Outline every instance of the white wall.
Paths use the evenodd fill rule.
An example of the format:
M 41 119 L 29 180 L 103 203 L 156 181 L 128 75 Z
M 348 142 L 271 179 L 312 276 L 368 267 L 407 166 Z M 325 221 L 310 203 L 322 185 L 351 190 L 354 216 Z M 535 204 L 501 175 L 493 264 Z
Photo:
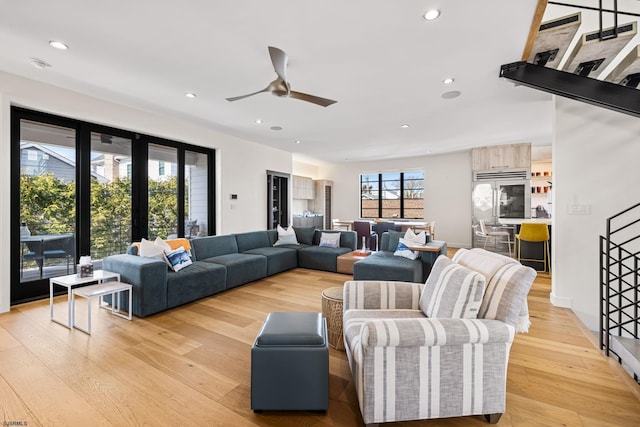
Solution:
M 425 170 L 425 220 L 436 220 L 436 239 L 446 241 L 450 247 L 471 247 L 471 164 L 470 149 L 466 151 L 446 154 L 385 161 L 341 164 L 319 167 L 319 178 L 333 180 L 333 202 L 332 213 L 334 218 L 347 219 L 357 219 L 360 215 L 359 201 L 360 195 L 359 175 L 363 173 L 419 169 Z
M 0 120 L 0 195 L 4 202 L 0 208 L 0 238 L 7 243 L 10 238 L 10 204 L 6 203 L 10 196 L 10 106 L 15 105 L 63 116 L 111 126 L 216 149 L 217 234 L 265 229 L 267 220 L 266 213 L 266 170 L 274 170 L 291 174 L 293 154 L 229 136 L 208 128 L 168 117 L 151 114 L 143 111 L 104 101 L 9 74 L 0 72 L 0 99 L 1 103 Z M 9 254 L 6 249 L 9 245 L 2 245 L 4 251 L 0 257 L 0 313 L 9 310 L 10 274 Z M 238 199 L 232 202 L 229 196 L 233 193 L 238 195 Z
M 563 98 L 556 98 L 556 136 L 553 149 L 553 180 L 554 184 L 553 247 L 554 252 L 552 302 L 557 305 L 570 307 L 591 330 L 598 330 L 599 278 L 599 236 L 605 234 L 607 218 L 635 204 L 640 202 L 640 145 L 638 141 L 640 134 L 640 120 L 631 116 Z M 567 211 L 571 205 L 582 205 L 591 210 L 588 215 L 571 215 Z

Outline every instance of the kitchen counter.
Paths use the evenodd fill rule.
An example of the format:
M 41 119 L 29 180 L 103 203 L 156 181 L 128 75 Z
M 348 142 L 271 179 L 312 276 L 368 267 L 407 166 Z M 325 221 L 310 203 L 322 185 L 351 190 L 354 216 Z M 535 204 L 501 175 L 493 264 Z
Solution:
M 506 225 L 520 225 L 523 223 L 545 223 L 552 226 L 552 218 L 525 218 L 527 219 L 521 218 L 504 218 L 498 220 L 499 224 Z

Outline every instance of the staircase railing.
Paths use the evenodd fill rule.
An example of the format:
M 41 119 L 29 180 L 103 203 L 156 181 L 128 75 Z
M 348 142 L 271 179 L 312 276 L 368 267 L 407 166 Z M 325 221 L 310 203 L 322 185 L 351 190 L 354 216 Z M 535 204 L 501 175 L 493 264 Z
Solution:
M 624 349 L 619 349 L 623 347 L 613 345 L 618 338 L 639 340 L 640 318 L 640 204 L 639 203 L 607 219 L 606 236 L 600 236 L 600 330 L 599 339 L 600 347 L 608 357 L 612 352 L 622 363 Z M 634 371 L 634 376 L 638 381 L 638 373 Z

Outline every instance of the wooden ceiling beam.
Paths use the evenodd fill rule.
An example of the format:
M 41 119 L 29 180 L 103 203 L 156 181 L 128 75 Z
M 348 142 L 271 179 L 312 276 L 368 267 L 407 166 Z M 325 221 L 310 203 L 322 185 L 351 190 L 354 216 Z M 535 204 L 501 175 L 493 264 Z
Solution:
M 540 27 L 546 8 L 548 0 L 538 0 L 537 6 L 533 16 L 526 44 L 521 58 L 524 62 L 529 58 Z

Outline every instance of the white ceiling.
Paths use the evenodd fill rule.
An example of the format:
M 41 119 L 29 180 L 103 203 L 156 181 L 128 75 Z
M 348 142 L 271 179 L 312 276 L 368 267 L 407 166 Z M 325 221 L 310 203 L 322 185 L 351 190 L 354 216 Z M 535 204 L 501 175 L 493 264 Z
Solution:
M 307 0 L 182 1 L 132 0 L 89 1 L 85 0 L 0 0 L 0 70 L 142 109 L 191 121 L 239 137 L 296 153 L 300 158 L 330 162 L 377 160 L 456 151 L 476 146 L 528 142 L 538 145 L 550 145 L 552 120 L 551 96 L 498 78 L 500 65 L 521 59 L 537 0 L 448 1 L 422 0 L 327 0 L 315 3 Z M 294 90 L 339 101 L 326 108 L 293 99 L 278 98 L 265 93 L 231 103 L 224 98 L 261 90 L 276 77 L 267 52 L 271 44 L 289 54 L 288 78 Z M 441 17 L 431 23 L 421 17 L 430 8 L 441 9 Z M 49 40 L 61 40 L 71 47 L 65 52 L 49 47 Z M 36 69 L 29 61 L 35 57 L 52 65 L 49 69 Z M 462 93 L 457 99 L 442 99 L 441 94 L 454 90 Z M 441 82 L 446 77 L 456 78 L 448 87 Z M 186 92 L 196 92 L 197 99 L 186 99 Z M 269 129 L 281 125 L 280 132 Z

